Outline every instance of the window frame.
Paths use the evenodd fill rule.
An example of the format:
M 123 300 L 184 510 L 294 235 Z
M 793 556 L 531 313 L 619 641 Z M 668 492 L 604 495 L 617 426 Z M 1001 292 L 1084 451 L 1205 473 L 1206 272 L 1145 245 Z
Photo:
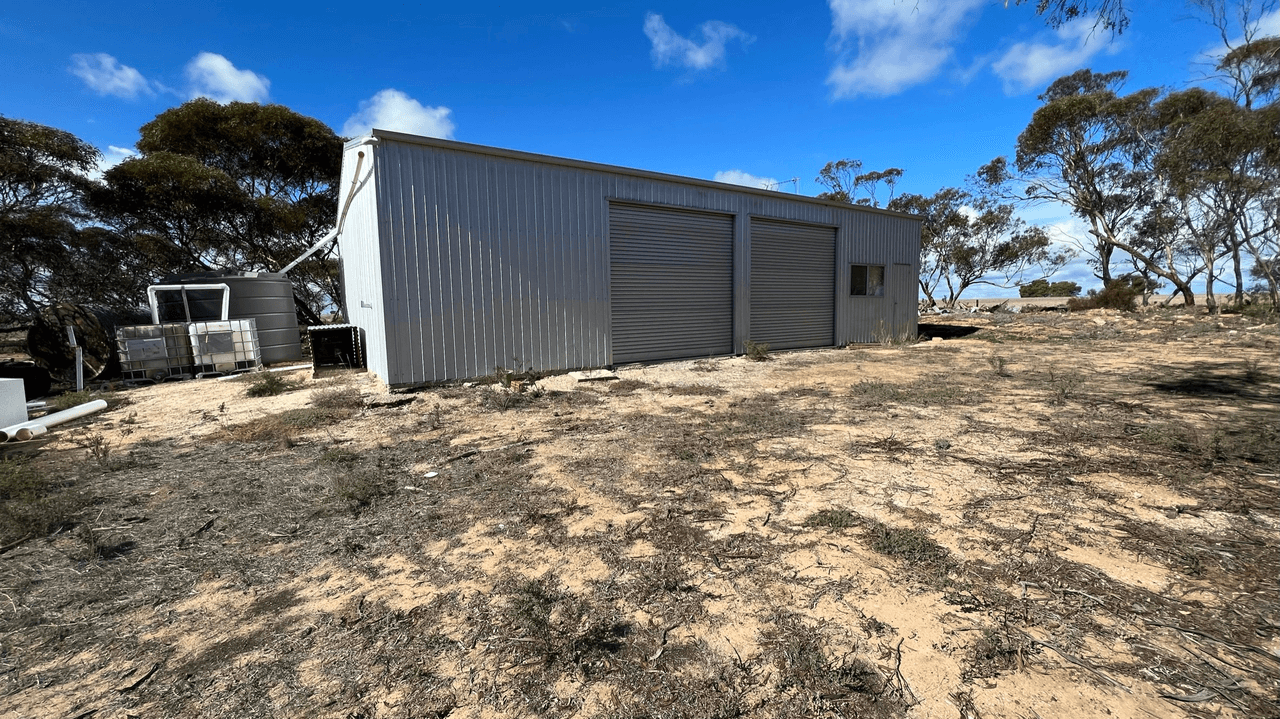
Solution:
M 861 297 L 880 298 L 884 297 L 885 287 L 885 272 L 886 266 L 882 264 L 870 264 L 850 263 L 850 274 L 849 295 L 853 297 Z M 873 287 L 871 283 L 873 269 L 879 270 L 879 284 Z M 862 292 L 857 292 L 859 276 L 859 271 L 861 271 Z

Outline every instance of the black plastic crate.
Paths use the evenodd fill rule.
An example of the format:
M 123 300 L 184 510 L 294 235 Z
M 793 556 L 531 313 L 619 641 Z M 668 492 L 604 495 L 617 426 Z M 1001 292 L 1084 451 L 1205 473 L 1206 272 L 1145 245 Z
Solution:
M 331 367 L 356 368 L 367 368 L 361 328 L 352 324 L 312 326 L 308 328 L 314 368 Z

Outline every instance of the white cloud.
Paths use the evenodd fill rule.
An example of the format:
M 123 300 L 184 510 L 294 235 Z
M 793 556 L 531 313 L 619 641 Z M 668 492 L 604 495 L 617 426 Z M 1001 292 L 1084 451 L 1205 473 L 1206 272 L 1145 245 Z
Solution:
M 678 34 L 666 23 L 661 15 L 650 12 L 645 17 L 644 31 L 652 43 L 651 53 L 655 68 L 660 68 L 668 65 L 696 70 L 703 70 L 725 65 L 726 44 L 733 40 L 740 40 L 744 45 L 754 41 L 754 37 L 733 25 L 719 21 L 709 21 L 702 24 L 700 28 L 704 43 L 699 44 Z
M 374 128 L 447 139 L 452 139 L 455 126 L 450 118 L 451 110 L 445 106 L 436 107 L 424 106 L 403 92 L 389 88 L 379 92 L 369 99 L 361 102 L 359 110 L 345 121 L 342 130 L 342 136 L 353 137 L 366 134 Z
M 131 157 L 140 155 L 134 148 L 127 148 L 108 145 L 106 150 L 102 151 L 94 169 L 86 174 L 91 180 L 101 180 L 105 172 Z
M 1230 39 L 1229 44 L 1219 43 L 1214 44 L 1205 49 L 1197 59 L 1200 62 L 1216 65 L 1230 50 L 1244 44 L 1245 40 L 1243 31 L 1237 27 L 1240 34 Z M 1280 8 L 1260 16 L 1256 21 L 1253 28 L 1253 37 L 1257 38 L 1270 37 L 1280 35 Z
M 1119 45 L 1117 41 L 1111 41 L 1108 33 L 1095 33 L 1094 21 L 1089 17 L 1061 26 L 1056 32 L 1059 41 L 1055 44 L 1021 42 L 1014 45 L 998 60 L 992 64 L 993 72 L 1003 80 L 1005 93 L 1011 95 L 1036 89 L 1054 79 L 1084 67 L 1095 54 L 1104 49 L 1111 53 L 1118 51 Z
M 105 53 L 77 54 L 71 56 L 72 63 L 68 70 L 83 81 L 91 89 L 101 95 L 112 95 L 124 98 L 134 98 L 140 93 L 149 95 L 153 93 L 147 81 L 137 69 L 119 63 L 115 57 Z
M 222 55 L 208 52 L 201 52 L 186 65 L 186 75 L 191 84 L 190 97 L 206 97 L 221 103 L 236 101 L 251 102 L 264 102 L 268 99 L 270 82 L 266 77 L 249 70 L 240 70 Z
M 774 178 L 755 176 L 737 169 L 719 171 L 713 176 L 714 181 L 719 182 L 763 189 L 778 189 L 780 182 Z
M 985 4 L 985 0 L 931 0 L 924 2 L 905 0 L 828 0 L 832 15 L 833 43 L 840 56 L 827 79 L 835 98 L 849 98 L 861 95 L 882 96 L 895 94 L 933 78 L 953 55 L 953 44 L 969 19 Z

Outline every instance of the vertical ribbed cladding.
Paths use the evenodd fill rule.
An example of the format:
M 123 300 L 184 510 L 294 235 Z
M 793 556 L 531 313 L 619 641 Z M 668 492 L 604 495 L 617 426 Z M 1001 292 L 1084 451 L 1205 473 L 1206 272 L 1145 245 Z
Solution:
M 350 295 L 357 286 L 372 292 L 384 277 L 388 287 L 377 295 L 388 335 L 382 340 L 384 369 L 378 370 L 376 334 L 349 307 L 353 323 L 366 328 L 370 367 L 395 385 L 471 377 L 492 373 L 496 366 L 550 370 L 606 365 L 613 350 L 610 324 L 609 205 L 613 201 L 733 214 L 733 351 L 740 351 L 750 331 L 750 221 L 754 216 L 836 227 L 835 343 L 871 342 L 881 323 L 893 323 L 893 302 L 909 295 L 914 307 L 914 287 L 887 285 L 885 298 L 851 298 L 847 286 L 848 263 L 910 264 L 913 278 L 918 265 L 918 222 L 914 219 L 788 198 L 698 185 L 634 172 L 378 131 L 377 192 L 358 197 L 342 239 L 345 281 Z M 361 199 L 378 212 L 378 223 L 352 223 Z M 344 160 L 344 173 L 355 160 L 350 148 Z M 372 312 L 364 320 L 376 324 Z
M 358 145 L 356 141 L 347 145 L 344 151 L 340 185 L 344 194 L 350 188 L 357 163 L 357 153 L 363 151 L 366 155 L 342 232 L 338 240 L 342 263 L 342 284 L 345 310 L 349 322 L 362 328 L 365 334 L 368 369 L 391 384 L 384 296 L 378 195 L 380 191 L 389 203 L 392 199 L 383 186 L 385 175 L 395 175 L 394 157 L 389 157 L 386 148 L 369 145 Z M 383 167 L 387 165 L 391 166 L 390 173 Z

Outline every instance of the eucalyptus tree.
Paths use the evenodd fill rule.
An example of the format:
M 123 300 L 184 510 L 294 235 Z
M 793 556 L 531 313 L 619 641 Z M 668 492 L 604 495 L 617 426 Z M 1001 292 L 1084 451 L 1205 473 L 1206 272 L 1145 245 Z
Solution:
M 278 271 L 326 233 L 336 219 L 342 141 L 327 125 L 282 106 L 237 102 L 224 104 L 201 98 L 163 112 L 140 129 L 139 155 L 105 172 L 104 186 L 92 194 L 92 205 L 102 218 L 146 248 L 158 268 L 177 270 L 227 270 Z M 291 270 L 299 313 L 314 324 L 326 306 L 342 307 L 338 267 L 331 248 Z
M 815 181 L 829 189 L 817 195 L 818 198 L 860 205 L 878 207 L 882 206 L 876 192 L 882 183 L 887 188 L 889 195 L 885 202 L 892 202 L 896 185 L 905 172 L 899 168 L 888 168 L 882 171 L 861 172 L 863 165 L 861 160 L 847 158 L 828 162 L 820 171 Z
M 70 133 L 44 125 L 0 116 L 0 313 L 4 322 L 27 322 L 44 307 L 62 301 L 93 304 L 112 309 L 126 309 L 137 304 L 137 290 L 146 283 L 136 271 L 137 254 L 116 234 L 93 225 L 83 200 L 94 184 L 91 179 L 101 155 L 94 147 Z
M 954 306 L 966 290 L 976 285 L 1010 288 L 1026 283 L 1029 274 L 1039 281 L 1051 276 L 1070 259 L 1070 255 L 1056 249 L 1043 228 L 1029 224 L 1017 216 L 1015 206 L 957 188 L 943 188 L 930 197 L 916 194 L 902 195 L 889 203 L 889 209 L 915 214 L 921 217 L 920 289 L 931 305 L 938 305 L 940 289 L 945 286 L 945 297 L 940 304 Z
M 1151 121 L 1151 137 L 1155 148 L 1152 167 L 1166 193 L 1167 211 L 1195 250 L 1205 269 L 1206 303 L 1212 308 L 1217 307 L 1214 295 L 1218 261 L 1232 257 L 1238 298 L 1244 284 L 1239 251 L 1248 247 L 1261 262 L 1274 261 L 1276 234 L 1274 224 L 1267 220 L 1265 204 L 1274 203 L 1278 185 L 1274 159 L 1280 159 L 1280 107 L 1274 104 L 1255 110 L 1202 88 L 1192 88 L 1169 94 L 1154 105 Z M 1273 282 L 1269 288 L 1274 298 L 1276 290 Z
M 1153 105 L 1162 93 L 1153 87 L 1123 95 L 1119 93 L 1127 72 L 1095 73 L 1085 68 L 1054 81 L 1039 99 L 1043 102 L 1017 140 L 1015 160 L 1012 167 L 1006 158 L 997 158 L 980 169 L 975 179 L 990 191 L 1028 204 L 1060 203 L 1087 224 L 1091 240 L 1078 243 L 1104 284 L 1111 283 L 1113 258 L 1117 250 L 1127 253 L 1148 272 L 1172 284 L 1188 306 L 1195 303 L 1189 282 L 1203 269 L 1178 233 L 1167 232 L 1179 226 L 1167 216 L 1168 206 L 1164 191 L 1151 167 L 1155 152 L 1150 133 Z

